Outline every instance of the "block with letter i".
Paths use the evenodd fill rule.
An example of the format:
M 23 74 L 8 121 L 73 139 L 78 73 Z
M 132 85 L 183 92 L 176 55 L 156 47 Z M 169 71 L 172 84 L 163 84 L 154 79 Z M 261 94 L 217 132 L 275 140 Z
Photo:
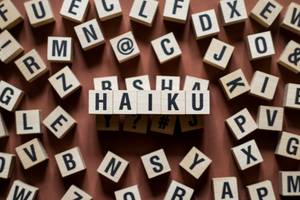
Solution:
M 50 36 L 52 37 L 48 37 L 47 52 L 47 57 L 48 61 L 52 62 L 63 63 L 71 63 L 73 59 L 73 49 L 72 38 L 70 37 L 56 37 Z
M 75 0 L 64 0 L 60 11 L 60 15 L 64 18 L 70 20 L 74 22 L 80 23 L 84 21 L 86 17 L 88 9 L 89 4 L 89 0 L 79 0 L 81 1 Z
M 279 194 L 284 197 L 299 197 L 300 195 L 300 189 L 299 185 L 300 175 L 300 171 L 279 171 Z
M 295 73 L 299 73 L 300 71 L 300 44 L 292 40 L 288 42 L 288 43 L 281 54 L 279 59 L 278 62 L 278 63 L 291 71 Z
M 4 0 L 0 1 L 0 29 L 4 30 L 5 29 L 10 29 L 14 27 L 18 24 L 23 21 L 23 17 L 22 16 L 11 0 Z
M 299 135 L 287 132 L 282 132 L 281 136 L 276 148 L 275 154 L 281 156 L 288 158 L 294 159 L 299 161 L 300 159 L 300 137 Z
M 97 12 L 98 16 L 102 22 L 103 21 L 108 20 L 122 15 L 122 11 L 119 0 L 112 0 L 108 1 L 98 0 L 94 0 L 94 2 Z
M 0 152 L 0 179 L 7 179 L 11 177 L 12 173 L 15 163 L 15 155 L 13 154 L 8 153 L 4 153 Z
M 288 7 L 285 14 L 284 18 L 281 25 L 283 28 L 288 30 L 296 34 L 300 35 L 300 17 L 299 19 L 300 11 L 300 4 L 295 2 L 291 2 Z
M 281 131 L 283 126 L 284 109 L 283 107 L 265 106 L 259 106 L 259 110 L 257 116 L 257 121 L 258 129 L 264 130 L 275 131 Z
M 19 180 L 15 180 L 12 185 L 9 192 L 7 197 L 6 200 L 12 200 L 21 199 L 18 197 L 24 198 L 22 197 L 26 197 L 26 200 L 35 200 L 37 196 L 39 189 L 36 187 L 28 184 Z
M 166 0 L 165 3 L 164 7 L 163 16 L 165 20 L 171 21 L 179 23 L 186 23 L 188 12 L 189 10 L 190 0 Z
M 0 139 L 3 138 L 10 136 L 9 135 L 5 122 L 0 112 Z
M 74 185 L 71 185 L 70 187 L 61 199 L 62 200 L 81 199 L 79 200 L 92 200 L 93 198 L 91 196 L 81 189 Z
M 300 109 L 300 84 L 291 83 L 287 83 L 285 86 L 284 95 L 283 104 L 285 108 L 296 109 Z
M 56 162 L 58 166 L 60 173 L 63 178 L 83 171 L 86 169 L 86 166 L 80 151 L 79 147 L 75 147 L 71 149 L 70 149 L 55 155 Z
M 220 3 L 224 24 L 225 26 L 239 23 L 244 22 L 245 22 L 248 17 L 245 5 L 245 1 L 243 0 L 221 0 Z
M 139 192 L 138 185 L 134 185 L 134 186 L 127 187 L 120 190 L 114 192 L 115 196 L 115 199 L 118 200 L 125 200 L 129 198 L 130 200 L 130 198 L 134 200 L 141 200 L 141 197 Z
M 4 31 L 0 33 L 0 59 L 3 63 L 7 64 L 9 63 L 22 53 L 24 51 L 23 48 L 15 38 L 6 30 L 4 30 Z M 1 1 L 0 3 L 1 5 Z
M 247 185 L 248 192 L 251 200 L 258 200 L 267 199 L 271 200 L 276 199 L 272 184 L 272 182 L 268 180 L 267 180 L 265 181 L 264 181 L 250 185 Z
M 41 122 L 40 115 L 40 110 L 19 110 L 15 112 L 16 124 L 16 131 L 18 135 L 37 134 L 41 134 L 42 132 Z
M 130 13 L 129 15 L 131 20 L 145 25 L 148 26 L 152 26 L 153 21 L 158 8 L 158 1 L 154 0 L 134 0 L 134 1 L 131 8 Z
M 214 199 L 217 200 L 238 200 L 239 198 L 238 191 L 237 178 L 235 177 L 221 177 L 219 178 L 214 178 L 212 179 L 213 183 Z
M 10 112 L 14 111 L 18 106 L 22 99 L 24 92 L 16 87 L 2 80 L 1 82 L 0 80 L 0 107 Z
M 182 200 L 191 200 L 194 192 L 194 191 L 195 190 L 190 187 L 178 182 L 174 180 L 172 180 L 170 185 L 164 198 L 164 200 L 173 200 L 174 198 L 176 199 L 177 197 Z

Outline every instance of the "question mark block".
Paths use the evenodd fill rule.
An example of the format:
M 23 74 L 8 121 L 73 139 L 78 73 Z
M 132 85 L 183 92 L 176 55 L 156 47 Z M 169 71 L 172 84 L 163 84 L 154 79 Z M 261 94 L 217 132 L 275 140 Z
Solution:
M 197 115 L 179 115 L 179 120 L 181 131 L 182 132 L 186 132 L 198 130 L 203 128 L 204 127 L 203 116 Z
M 140 51 L 138 47 L 135 39 L 132 32 L 130 31 L 126 33 L 125 33 L 114 38 L 110 40 L 111 45 L 113 49 L 114 53 L 116 57 L 119 62 L 120 63 L 124 62 L 137 56 L 140 54 Z
M 129 115 L 128 117 L 127 115 L 124 121 L 123 131 L 136 133 L 140 133 L 145 134 L 147 133 L 148 121 L 148 116 L 146 115 Z

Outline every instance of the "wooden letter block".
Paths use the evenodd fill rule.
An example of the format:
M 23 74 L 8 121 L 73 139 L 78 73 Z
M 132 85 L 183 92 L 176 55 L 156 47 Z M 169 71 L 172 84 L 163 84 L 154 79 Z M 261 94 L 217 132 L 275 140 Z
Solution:
M 105 76 L 107 77 L 95 78 L 93 79 L 94 85 L 94 89 L 97 90 L 119 90 L 118 81 L 118 77 L 116 76 Z
M 283 103 L 284 107 L 294 109 L 300 109 L 300 84 L 288 83 L 285 86 L 284 96 Z
M 250 91 L 250 87 L 246 79 L 242 70 L 240 69 L 237 70 L 220 78 L 219 81 L 228 99 L 230 100 L 243 94 L 249 91 Z
M 170 91 L 164 90 L 166 91 L 161 91 L 161 112 L 164 114 L 170 115 L 185 114 L 185 106 L 186 108 L 185 101 L 185 92 L 183 91 Z
M 210 36 L 217 35 L 220 31 L 219 26 L 214 8 L 206 11 L 197 13 L 192 15 L 192 19 L 196 37 L 197 41 L 198 39 L 202 39 Z
M 134 0 L 134 1 L 131 8 L 130 13 L 129 15 L 131 20 L 151 27 L 158 7 L 158 1 L 154 0 Z
M 119 123 L 120 119 L 118 115 L 96 115 L 96 127 L 97 131 L 119 131 L 120 127 L 119 128 Z
M 263 26 L 267 28 L 271 26 L 277 17 L 280 13 L 283 8 L 277 1 L 273 0 L 259 0 L 255 6 L 251 11 L 250 16 L 252 18 L 256 21 Z
M 4 30 L 5 29 L 10 29 L 17 25 L 18 24 L 23 21 L 23 17 L 22 16 L 18 10 L 14 5 L 11 0 L 2 0 L 0 3 L 0 29 Z
M 223 70 L 226 68 L 231 57 L 234 49 L 234 47 L 217 39 L 213 38 L 204 57 L 203 62 L 222 70 Z
M 49 0 L 32 0 L 24 3 L 24 6 L 30 23 L 33 27 L 37 27 L 51 23 L 55 21 L 55 17 L 54 17 L 53 13 Z
M 152 121 L 150 130 L 153 132 L 155 132 L 169 135 L 173 135 L 175 130 L 176 122 L 177 117 L 174 115 L 153 115 L 152 117 Z
M 264 130 L 275 131 L 282 131 L 283 123 L 284 111 L 283 107 L 265 106 L 259 106 L 259 110 L 257 115 L 257 119 L 258 129 Z
M 300 20 L 299 16 L 300 12 L 300 4 L 294 3 L 296 2 L 291 2 L 288 7 L 281 25 L 284 28 L 296 34 L 300 35 Z
M 11 112 L 15 110 L 18 106 L 22 99 L 24 93 L 23 92 L 23 91 L 8 83 L 2 80 L 1 82 L 0 80 L 0 107 L 1 107 L 6 110 Z
M 295 134 L 286 132 L 282 132 L 281 137 L 279 141 L 276 149 L 275 154 L 285 157 L 294 159 L 299 160 L 300 160 L 300 136 Z
M 185 80 L 183 90 L 188 91 L 197 90 L 202 91 L 204 91 L 208 90 L 209 82 L 209 80 L 187 75 L 185 78 Z
M 13 36 L 6 30 L 5 30 L 1 33 L 0 34 L 0 60 L 6 64 L 10 63 L 13 60 L 19 55 L 23 52 L 23 48 Z M 4 1 L 1 1 L 0 4 L 1 5 L 1 3 Z M 1 14 L 1 10 L 0 11 Z M 0 8 L 1 9 L 1 7 Z
M 226 27 L 226 25 L 230 25 L 238 23 L 245 22 L 248 17 L 245 5 L 245 1 L 243 0 L 221 0 L 220 3 L 224 24 Z
M 16 132 L 18 135 L 37 134 L 41 134 L 42 132 L 41 122 L 40 115 L 40 110 L 19 110 L 15 112 L 16 126 Z
M 62 99 L 67 97 L 71 94 L 78 90 L 81 86 L 80 82 L 78 80 L 72 70 L 67 66 L 65 67 L 56 73 L 51 76 L 48 80 L 57 93 Z
M 217 200 L 238 200 L 239 198 L 238 193 L 237 178 L 235 177 L 223 177 L 219 178 L 213 178 L 213 183 L 214 199 Z
M 4 153 L 0 152 L 0 179 L 6 179 L 10 178 L 12 173 L 15 162 L 15 156 L 14 154 Z
M 151 40 L 151 44 L 160 63 L 162 64 L 168 61 L 180 56 L 182 53 L 180 48 L 173 33 L 171 32 L 152 41 Z
M 55 158 L 60 172 L 62 177 L 66 177 L 83 171 L 86 169 L 85 163 L 81 154 L 79 147 L 75 147 L 73 148 L 55 155 Z
M 141 159 L 148 178 L 149 179 L 151 179 L 162 175 L 170 172 L 171 170 L 167 158 L 163 149 L 158 149 L 160 150 L 157 150 L 148 154 L 142 156 Z
M 265 31 L 267 32 L 258 33 L 250 35 L 247 36 L 247 42 L 250 59 L 250 60 L 254 60 L 270 57 L 275 54 L 275 50 L 274 48 L 272 36 L 270 31 Z
M 163 16 L 165 20 L 181 23 L 185 23 L 187 19 L 187 16 L 189 8 L 190 0 L 166 0 L 165 2 Z
M 158 75 L 157 77 L 156 75 L 156 90 L 172 90 L 176 91 L 180 90 L 180 77 L 178 76 L 162 76 Z
M 10 136 L 9 135 L 6 125 L 0 112 L 0 139 L 6 137 Z
M 196 147 L 192 147 L 192 148 L 186 155 L 180 163 L 179 165 L 190 174 L 194 177 L 194 178 L 199 179 L 201 175 L 202 175 L 212 162 L 210 158 L 209 158 L 198 149 Z
M 28 169 L 41 163 L 47 160 L 48 160 L 48 156 L 42 144 L 39 140 L 40 139 L 35 138 L 19 146 L 15 149 L 18 156 L 24 168 L 24 169 Z
M 71 130 L 71 128 L 75 126 L 76 125 L 76 121 L 72 118 L 72 116 L 67 113 L 62 107 L 58 106 L 44 119 L 43 123 L 56 137 L 60 139 L 67 133 Z
M 161 114 L 161 91 L 151 90 L 149 91 L 139 91 L 137 94 L 137 103 L 138 101 L 137 108 L 137 113 L 140 114 Z M 149 106 L 144 106 L 147 105 Z
M 275 76 L 259 71 L 255 71 L 254 75 L 251 82 L 251 87 L 250 94 L 267 100 L 272 100 L 274 97 L 275 93 L 279 80 L 279 78 Z
M 61 199 L 62 200 L 73 200 L 77 199 L 84 200 L 92 200 L 93 198 L 88 194 L 84 191 L 74 185 L 71 185 L 67 192 L 65 194 Z
M 75 26 L 74 29 L 75 31 L 81 46 L 84 51 L 88 50 L 98 46 L 104 43 L 105 42 L 104 37 L 102 33 L 101 29 L 96 19 L 92 19 L 82 24 Z
M 114 38 L 110 40 L 111 45 L 115 55 L 120 64 L 121 63 L 138 56 L 140 53 L 140 51 L 135 39 L 131 31 L 127 32 Z
M 164 200 L 170 200 L 177 199 L 177 197 L 182 200 L 191 200 L 194 192 L 194 189 L 191 188 L 174 180 L 173 179 L 170 185 L 164 198 Z
M 94 0 L 94 4 L 95 4 L 98 15 L 98 16 L 102 22 L 103 21 L 117 17 L 122 15 L 122 11 L 119 0 Z
M 300 171 L 280 171 L 279 174 L 279 178 L 280 192 L 279 192 L 281 195 L 286 197 L 291 196 L 300 196 L 300 189 L 299 185 L 300 175 Z
M 135 91 L 121 90 L 117 90 L 119 91 L 113 91 L 113 114 L 126 114 L 124 115 L 131 114 L 137 114 L 137 92 Z
M 129 162 L 117 155 L 109 151 L 108 151 L 98 168 L 97 171 L 100 174 L 112 181 L 116 183 L 118 183 L 128 166 Z
M 151 90 L 149 76 L 147 75 L 141 75 L 143 76 L 138 76 L 127 78 L 125 78 L 126 88 L 128 90 L 136 91 L 145 90 Z
M 18 68 L 21 73 L 28 82 L 31 82 L 35 80 L 39 77 L 48 72 L 48 69 L 41 57 L 35 49 L 33 49 L 17 60 L 16 59 L 15 64 Z
M 180 124 L 181 132 L 185 132 L 194 131 L 200 129 L 202 129 L 204 126 L 204 120 L 202 116 L 198 115 L 181 115 L 180 114 L 179 119 Z
M 86 17 L 89 4 L 89 0 L 64 0 L 60 11 L 60 15 L 66 19 L 79 23 L 82 23 L 85 19 Z
M 256 140 L 251 140 L 247 142 L 232 148 L 231 149 L 233 153 L 235 159 L 237 163 L 240 170 L 245 170 L 251 167 L 263 162 L 263 159 L 255 141 Z
M 295 73 L 299 73 L 300 71 L 300 62 L 299 58 L 300 52 L 300 44 L 292 40 L 286 45 L 286 46 L 279 58 L 278 63 L 283 66 Z
M 37 194 L 39 189 L 38 188 L 23 182 L 19 180 L 15 180 L 12 185 L 8 195 L 6 199 L 7 200 L 13 200 L 20 199 L 19 197 L 23 198 L 23 197 L 27 199 L 25 200 L 32 200 L 36 199 Z
M 263 199 L 267 200 L 271 200 L 276 199 L 275 195 L 271 181 L 267 180 L 265 181 L 264 181 L 250 185 L 247 186 L 248 192 L 251 200 L 263 200 Z
M 147 133 L 148 123 L 148 116 L 146 115 L 128 115 L 127 117 L 126 115 L 124 122 L 123 131 L 146 134 Z
M 185 94 L 186 95 L 185 100 L 186 114 L 193 115 L 205 115 L 210 114 L 210 92 L 208 91 L 186 91 Z
M 73 58 L 73 49 L 72 38 L 70 37 L 48 37 L 47 56 L 48 61 L 52 62 L 65 63 L 71 63 Z
M 113 92 L 111 91 L 90 90 L 89 90 L 89 114 L 113 114 Z
M 138 188 L 138 186 L 136 185 L 132 186 L 131 186 L 114 192 L 115 196 L 115 199 L 118 200 L 125 200 L 130 199 L 137 200 L 141 200 L 141 198 Z

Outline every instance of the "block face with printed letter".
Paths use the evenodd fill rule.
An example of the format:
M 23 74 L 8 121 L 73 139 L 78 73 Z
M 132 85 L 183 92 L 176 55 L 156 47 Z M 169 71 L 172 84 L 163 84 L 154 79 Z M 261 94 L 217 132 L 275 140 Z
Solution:
M 49 38 L 48 36 L 47 53 L 47 60 L 51 62 L 64 63 L 71 63 L 73 59 L 73 46 L 72 37 L 58 37 L 50 36 Z
M 177 197 L 183 200 L 191 200 L 194 192 L 194 189 L 191 188 L 185 185 L 174 180 L 172 180 L 170 185 L 164 198 L 164 200 L 173 200 L 174 198 L 176 199 Z
M 247 185 L 248 192 L 251 200 L 255 200 L 268 199 L 276 199 L 272 184 L 272 182 L 268 180 L 266 180 L 261 182 L 249 185 Z
M 238 200 L 239 198 L 238 189 L 237 178 L 235 177 L 220 177 L 218 178 L 214 178 L 212 179 L 213 183 L 214 199 L 217 200 Z
M 24 94 L 24 92 L 16 87 L 2 80 L 0 82 L 0 107 L 10 112 L 14 111 L 18 106 L 22 99 Z
M 300 4 L 295 2 L 291 2 L 288 7 L 285 14 L 284 18 L 281 25 L 283 28 L 288 30 L 296 34 L 300 35 L 300 20 L 299 16 L 300 12 Z
M 40 115 L 40 110 L 19 110 L 15 112 L 16 126 L 16 131 L 18 135 L 37 134 L 41 134 L 42 132 L 41 122 Z
M 278 142 L 275 153 L 277 155 L 297 160 L 300 160 L 300 136 L 296 134 L 287 132 L 282 132 L 281 136 Z
M 284 109 L 283 107 L 267 106 L 259 106 L 259 108 L 257 116 L 257 121 L 258 129 L 264 130 L 275 131 L 282 131 L 284 115 Z
M 279 194 L 284 197 L 295 197 L 300 196 L 300 189 L 299 185 L 300 175 L 300 171 L 279 171 Z
M 86 17 L 89 4 L 89 0 L 79 0 L 81 1 L 73 0 L 64 0 L 62 6 L 60 10 L 60 15 L 66 19 L 70 20 L 74 22 L 80 23 L 84 21 Z
M 4 31 L 0 33 L 0 47 L 1 45 L 0 52 L 0 59 L 3 63 L 8 64 L 23 52 L 24 50 L 20 43 L 6 30 L 4 30 Z M 4 1 L 0 1 L 0 5 L 2 2 Z
M 99 17 L 101 21 L 105 21 L 122 15 L 122 11 L 119 0 L 112 0 L 108 1 L 98 0 L 94 0 L 94 2 L 98 16 Z
M 19 180 L 15 180 L 12 185 L 9 192 L 7 197 L 6 200 L 16 200 L 16 196 L 19 200 L 19 197 L 26 197 L 26 200 L 35 200 L 37 196 L 39 190 L 40 189 L 36 187 L 28 184 Z
M 134 0 L 134 1 L 131 8 L 129 16 L 132 21 L 138 22 L 147 26 L 152 26 L 153 21 L 158 8 L 158 1 L 154 0 Z
M 166 20 L 179 23 L 186 23 L 188 12 L 189 10 L 190 0 L 179 0 L 181 1 L 175 0 L 166 0 L 164 6 L 163 16 L 165 20 Z
M 15 155 L 13 154 L 0 152 L 0 179 L 7 179 L 11 177 L 15 163 Z
M 4 30 L 5 29 L 10 29 L 14 27 L 24 20 L 23 19 L 23 18 L 19 11 L 12 2 L 11 0 L 1 0 L 3 1 L 0 1 L 1 14 L 2 12 L 0 19 L 0 29 Z
M 141 197 L 139 192 L 138 185 L 134 185 L 134 186 L 127 187 L 114 192 L 115 196 L 115 199 L 118 200 L 125 200 L 129 198 L 130 200 L 130 198 L 136 200 L 141 200 Z
M 74 185 L 71 185 L 70 187 L 61 199 L 62 200 L 74 200 L 72 199 L 76 200 L 74 199 L 87 200 L 92 200 L 93 198 L 91 196 L 81 189 Z
M 248 17 L 244 0 L 221 0 L 220 3 L 224 24 L 225 26 L 239 23 L 244 22 L 245 22 Z

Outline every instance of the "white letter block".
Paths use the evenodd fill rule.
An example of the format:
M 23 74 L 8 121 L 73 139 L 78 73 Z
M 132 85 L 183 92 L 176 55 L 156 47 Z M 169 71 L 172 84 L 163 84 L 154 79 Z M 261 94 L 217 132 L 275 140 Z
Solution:
M 118 183 L 128 166 L 129 162 L 117 155 L 109 151 L 108 151 L 100 164 L 97 170 L 97 172 L 110 180 L 116 183 Z
M 280 56 L 279 60 L 278 61 L 279 64 L 285 67 L 291 71 L 295 73 L 299 73 L 300 71 L 300 62 L 299 58 L 300 52 L 300 44 L 292 40 L 290 40 L 289 43 L 288 43 Z
M 23 92 L 23 91 L 8 83 L 2 80 L 1 82 L 0 80 L 0 107 L 10 112 L 14 111 L 18 106 L 22 99 L 24 93 Z
M 134 1 L 131 8 L 130 13 L 129 15 L 131 20 L 151 27 L 158 7 L 158 1 L 154 0 L 134 0 Z
M 78 173 L 85 170 L 86 168 L 85 163 L 81 154 L 79 147 L 75 147 L 73 148 L 55 155 L 55 157 L 60 173 L 63 178 L 73 174 Z
M 13 200 L 20 199 L 19 197 L 23 198 L 23 197 L 27 199 L 25 200 L 32 200 L 36 199 L 37 194 L 39 189 L 38 188 L 31 185 L 25 183 L 19 180 L 15 180 L 12 185 L 8 195 L 6 199 L 7 200 Z
M 65 194 L 61 199 L 62 200 L 73 200 L 77 199 L 84 200 L 92 200 L 93 198 L 88 194 L 86 192 L 79 188 L 74 185 L 71 185 L 67 192 Z
M 181 23 L 185 23 L 187 19 L 187 16 L 189 8 L 190 0 L 166 0 L 164 5 L 164 9 L 163 16 L 165 20 Z
M 33 0 L 29 1 L 25 1 L 24 5 L 29 21 L 32 26 L 33 27 L 37 27 L 51 23 L 55 21 L 55 17 L 54 17 L 53 13 L 49 0 Z
M 137 92 L 135 91 L 121 90 L 117 90 L 119 91 L 113 91 L 113 114 L 137 114 Z
M 66 19 L 79 23 L 81 23 L 84 21 L 87 14 L 87 12 L 89 4 L 89 0 L 64 0 L 60 11 L 60 15 Z
M 277 76 L 274 76 L 260 71 L 256 71 L 253 76 L 251 83 L 251 87 L 250 94 L 267 100 L 272 100 L 274 97 L 279 79 Z
M 138 101 L 137 109 L 137 113 L 140 114 L 161 114 L 161 91 L 153 90 L 149 90 L 151 91 L 139 91 L 137 94 L 137 103 Z
M 15 38 L 6 30 L 5 30 L 1 33 L 0 34 L 0 60 L 6 64 L 10 63 L 13 60 L 24 51 L 23 48 Z M 3 0 L 0 4 L 0 6 L 2 2 L 3 2 Z M 1 9 L 0 7 L 0 11 L 1 13 Z
M 240 170 L 245 170 L 251 167 L 263 162 L 263 159 L 255 141 L 256 140 L 251 140 L 247 142 L 232 148 L 231 149 L 233 153 L 235 159 L 237 163 Z
M 95 4 L 98 16 L 99 17 L 101 21 L 103 21 L 117 17 L 122 15 L 122 11 L 119 0 L 94 0 L 94 4 Z
M 107 91 L 93 90 L 89 90 L 89 114 L 113 114 L 113 95 L 112 91 Z
M 4 153 L 0 152 L 0 179 L 6 179 L 10 178 L 12 173 L 15 162 L 15 156 L 14 154 Z
M 173 179 L 170 185 L 164 198 L 164 200 L 172 200 L 177 199 L 177 197 L 182 200 L 191 200 L 194 192 L 194 189 L 191 188 L 174 180 Z
M 176 123 L 177 116 L 175 115 L 153 115 L 152 118 L 150 130 L 153 132 L 165 134 L 171 135 L 174 134 Z
M 180 163 L 179 165 L 190 174 L 194 177 L 194 178 L 199 179 L 201 175 L 202 175 L 212 162 L 210 158 L 209 158 L 198 149 L 196 147 L 192 147 L 192 148 L 186 155 Z
M 52 62 L 65 63 L 71 63 L 73 58 L 73 49 L 72 38 L 70 37 L 48 37 L 47 52 L 47 57 L 48 61 Z
M 259 106 L 259 110 L 257 115 L 257 119 L 258 129 L 264 130 L 275 131 L 282 131 L 283 123 L 284 111 L 283 107 L 265 106 Z
M 224 24 L 226 27 L 226 25 L 230 25 L 238 23 L 245 22 L 248 17 L 246 9 L 244 0 L 221 0 L 220 3 Z
M 105 76 L 107 77 L 103 77 L 95 78 L 93 79 L 94 87 L 95 90 L 119 90 L 118 80 L 118 76 Z
M 71 128 L 75 126 L 76 125 L 76 121 L 72 118 L 72 116 L 67 113 L 62 107 L 58 106 L 43 120 L 43 123 L 56 137 L 60 139 L 67 133 L 71 130 Z
M 48 80 L 59 96 L 63 99 L 67 97 L 79 89 L 81 86 L 80 82 L 78 80 L 72 70 L 67 66 L 65 67 L 54 74 L 49 78 L 48 79 Z
M 2 115 L 1 114 L 0 112 L 0 139 L 6 137 L 10 136 L 9 135 L 5 122 L 3 119 Z
M 290 196 L 290 197 L 295 196 L 300 196 L 300 189 L 299 185 L 300 175 L 300 171 L 280 171 L 279 174 L 279 185 L 280 191 L 279 193 L 283 196 L 287 197 Z
M 161 113 L 169 115 L 185 114 L 185 105 L 186 107 L 185 100 L 185 92 L 183 91 L 170 91 L 164 90 L 166 91 L 161 91 Z
M 267 180 L 265 181 L 264 181 L 250 185 L 247 185 L 248 192 L 251 200 L 264 200 L 262 199 L 269 200 L 274 200 L 276 199 L 275 195 L 271 181 Z
M 23 17 L 22 16 L 18 10 L 14 5 L 11 0 L 2 0 L 0 3 L 0 11 L 1 15 L 0 20 L 0 29 L 4 30 L 5 29 L 10 29 L 17 25 L 18 24 L 23 21 Z
M 288 7 L 287 9 L 283 20 L 281 26 L 286 29 L 296 34 L 300 35 L 300 20 L 299 16 L 300 12 L 300 4 L 294 3 L 296 2 L 291 2 Z
M 167 158 L 163 149 L 160 149 L 142 156 L 141 159 L 148 178 L 149 179 L 151 179 L 162 175 L 170 172 L 171 170 Z
M 283 103 L 284 107 L 294 109 L 300 109 L 300 84 L 288 83 L 285 86 L 284 96 Z
M 41 163 L 47 160 L 48 160 L 48 156 L 42 144 L 39 140 L 40 139 L 35 138 L 15 148 L 17 154 L 21 162 L 24 169 L 28 169 Z
M 40 110 L 19 110 L 15 112 L 16 129 L 16 133 L 19 135 L 36 134 L 41 134 L 42 132 L 41 122 L 40 115 Z
M 173 33 L 171 32 L 152 41 L 151 40 L 151 44 L 160 63 L 161 64 L 180 56 L 182 53 L 180 48 Z
M 256 21 L 263 26 L 267 28 L 271 26 L 277 17 L 280 13 L 283 8 L 281 4 L 274 0 L 259 0 L 251 11 L 250 16 L 252 18 Z
M 220 178 L 214 178 L 212 179 L 213 183 L 214 199 L 217 200 L 238 200 L 239 198 L 238 191 L 237 178 L 235 177 L 222 177 Z
M 138 186 L 136 185 L 132 186 L 131 186 L 114 192 L 115 196 L 115 199 L 118 200 L 127 200 L 128 198 L 134 200 L 141 200 L 141 198 L 138 188 Z
M 125 33 L 114 38 L 110 40 L 110 44 L 111 44 L 113 50 L 116 57 L 119 62 L 120 63 L 124 62 L 128 60 L 138 56 L 140 53 L 140 51 L 135 39 L 134 36 L 130 30 L 129 32 Z
M 128 78 L 125 78 L 126 88 L 128 90 L 138 91 L 143 90 L 151 90 L 149 76 L 147 75 L 143 75 L 141 76 L 136 76 Z
M 35 49 L 34 49 L 30 51 L 17 60 L 16 59 L 15 64 L 24 77 L 28 82 L 31 82 L 35 80 L 39 77 L 48 72 L 48 69 L 45 63 L 42 59 L 41 57 Z
M 178 76 L 163 76 L 159 75 L 157 76 L 156 77 L 156 90 L 172 90 L 176 91 L 180 90 L 180 77 Z
M 93 19 L 86 22 L 76 26 L 74 28 L 75 31 L 81 46 L 84 51 L 88 50 L 98 46 L 104 43 L 105 42 L 104 37 L 102 33 L 101 29 L 96 19 Z
M 265 31 L 267 32 L 264 32 L 253 34 L 247 36 L 247 42 L 250 59 L 250 60 L 254 60 L 264 58 L 269 57 L 275 54 L 275 50 L 274 48 L 272 36 L 270 31 Z
M 224 70 L 227 66 L 230 59 L 234 50 L 234 47 L 228 44 L 217 39 L 213 38 L 207 50 L 203 59 L 203 62 L 222 70 Z
M 206 11 L 193 14 L 192 17 L 193 24 L 196 37 L 197 40 L 200 39 L 211 36 L 216 35 L 220 32 L 219 26 L 214 8 Z
M 185 113 L 191 115 L 205 115 L 210 114 L 210 92 L 208 91 L 186 91 L 185 94 L 186 95 L 185 100 Z
M 197 90 L 202 91 L 204 91 L 208 90 L 209 82 L 209 80 L 187 75 L 185 78 L 185 80 L 183 90 L 188 91 Z
M 286 132 L 282 132 L 281 136 L 276 149 L 275 154 L 285 157 L 290 158 L 297 160 L 300 160 L 300 136 L 295 134 Z
M 249 91 L 250 91 L 250 87 L 246 79 L 242 70 L 240 69 L 237 70 L 220 78 L 219 81 L 228 99 L 230 100 L 243 94 Z

